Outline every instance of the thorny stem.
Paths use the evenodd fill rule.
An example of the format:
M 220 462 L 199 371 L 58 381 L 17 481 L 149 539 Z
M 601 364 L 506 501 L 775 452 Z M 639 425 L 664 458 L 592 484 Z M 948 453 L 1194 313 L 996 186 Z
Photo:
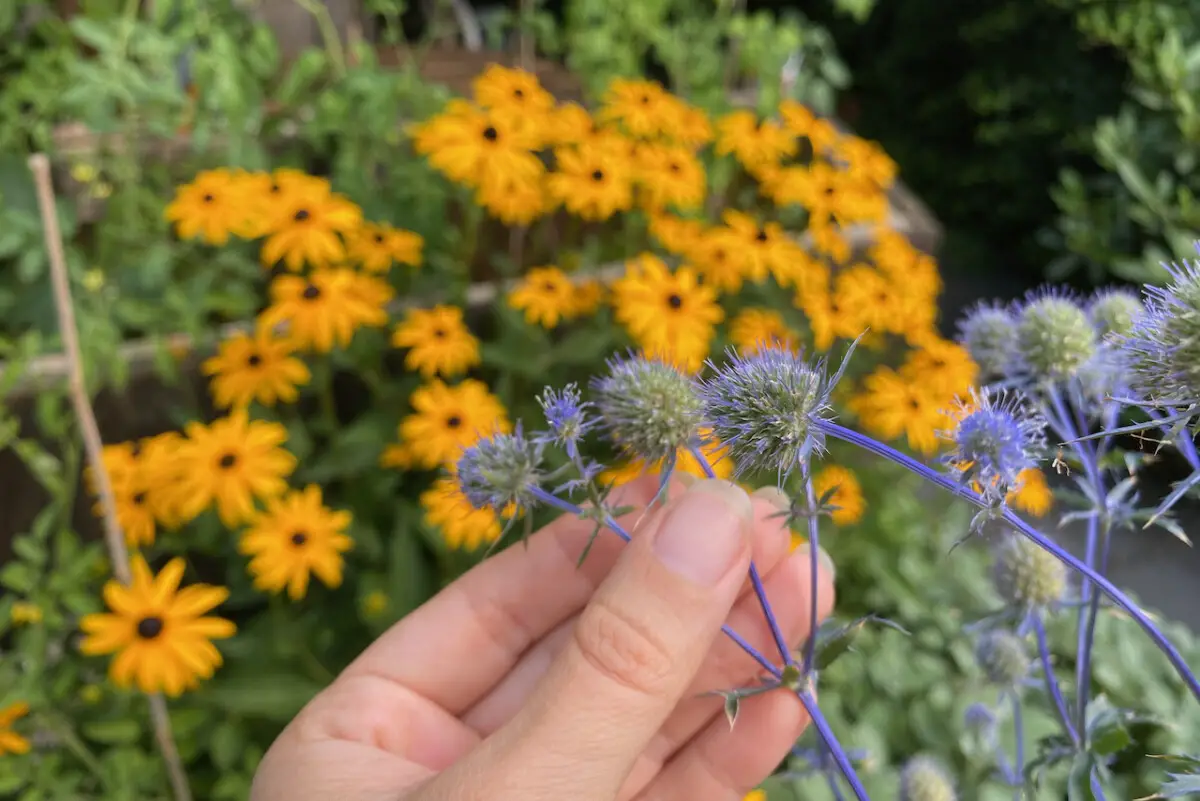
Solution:
M 842 774 L 853 790 L 858 801 L 870 801 L 849 758 L 821 712 L 810 689 L 798 690 L 797 695 L 806 709 L 824 745 L 829 751 Z M 778 681 L 784 673 L 752 645 L 726 624 L 722 626 L 722 631 Z M 576 516 L 593 517 L 585 509 L 569 501 L 560 498 L 537 487 L 530 487 L 531 494 L 539 501 L 551 507 Z M 601 512 L 602 522 L 626 543 L 631 542 L 631 536 L 608 512 Z
M 809 512 L 807 521 L 808 525 L 811 593 L 810 602 L 810 635 L 806 642 L 803 665 L 803 672 L 807 675 L 815 664 L 816 642 L 816 633 L 819 627 L 818 614 L 819 556 L 819 522 L 817 516 L 815 493 L 811 473 L 806 467 L 804 471 L 804 478 L 806 497 Z
M 1039 613 L 1033 612 L 1030 617 L 1035 633 L 1046 687 L 1066 732 L 1077 748 L 1081 744 L 1080 735 L 1073 724 L 1051 663 L 1045 628 Z
M 1200 683 L 1179 651 L 1158 628 L 1147 614 L 1110 581 L 1028 524 L 1007 507 L 1001 514 L 1004 521 L 1069 567 L 1089 579 L 1120 608 L 1132 617 L 1166 656 L 1192 694 L 1200 701 Z M 871 438 L 832 422 L 822 421 L 819 426 L 829 436 L 858 446 L 870 452 L 890 460 L 959 497 L 965 499 L 982 508 L 989 508 L 982 496 L 953 478 L 939 473 L 901 452 Z
M 34 177 L 48 258 L 58 325 L 68 367 L 70 397 L 98 492 L 103 516 L 105 539 L 113 572 L 119 582 L 128 585 L 131 580 L 129 557 L 123 532 L 117 515 L 113 486 L 103 461 L 103 443 L 88 395 L 61 233 L 59 229 L 49 159 L 39 152 L 29 157 L 28 166 Z M 166 766 L 175 801 L 191 801 L 192 797 L 185 770 L 174 739 L 165 699 L 160 693 L 147 694 L 153 730 Z
M 792 665 L 794 660 L 768 598 L 760 573 L 752 559 L 749 569 L 749 578 L 778 650 L 785 665 Z M 693 447 L 689 450 L 707 477 L 713 479 L 718 477 L 699 447 Z M 817 606 L 815 596 L 817 589 L 816 576 L 814 573 L 813 590 L 814 597 L 812 605 L 814 617 Z M 817 629 L 815 623 L 809 631 L 815 633 Z M 805 674 L 811 662 L 806 660 Z M 816 564 L 816 551 L 813 549 L 813 559 Z M 809 641 L 815 643 L 815 637 L 810 636 Z

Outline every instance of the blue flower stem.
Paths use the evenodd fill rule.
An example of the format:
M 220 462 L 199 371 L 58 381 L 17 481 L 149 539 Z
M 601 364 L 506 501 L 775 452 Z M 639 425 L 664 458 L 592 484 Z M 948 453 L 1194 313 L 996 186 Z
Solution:
M 869 797 L 859 778 L 853 765 L 820 710 L 816 700 L 808 688 L 797 693 L 801 702 L 805 707 L 823 744 L 829 751 L 835 763 L 846 780 L 858 801 L 869 801 Z
M 794 659 L 768 598 L 760 573 L 752 559 L 749 569 L 749 577 L 754 591 L 769 627 L 777 648 L 786 666 L 794 663 Z M 708 478 L 713 479 L 717 478 L 715 471 L 699 447 L 694 446 L 689 449 L 692 455 Z M 816 627 L 812 627 L 810 631 L 809 641 L 813 642 L 815 638 Z M 816 591 L 816 585 L 814 581 L 813 589 L 814 595 Z M 813 607 L 815 611 L 816 606 L 814 601 Z
M 1018 692 L 1014 690 L 1010 694 L 1013 719 L 1015 746 L 1015 768 L 1013 774 L 1017 790 L 1015 797 L 1016 801 L 1022 801 L 1024 783 L 1023 778 L 1025 767 L 1025 735 L 1023 719 L 1022 701 Z
M 1094 797 L 1094 801 L 1106 801 L 1106 796 L 1104 792 L 1102 784 L 1100 782 L 1096 769 L 1093 767 L 1089 778 L 1091 790 Z
M 751 644 L 727 625 L 722 625 L 722 631 L 759 664 L 765 670 L 778 680 L 782 675 L 782 670 L 774 664 Z M 531 488 L 533 496 L 546 505 L 575 516 L 588 516 L 586 510 L 571 502 L 557 497 L 537 487 Z M 604 513 L 602 523 L 626 543 L 631 542 L 631 536 L 614 518 Z
M 1089 579 L 1120 608 L 1132 617 L 1166 656 L 1194 697 L 1200 701 L 1200 683 L 1182 655 L 1142 610 L 1110 581 L 1031 526 L 1009 509 L 1003 509 L 1002 518 L 1020 533 L 1053 555 L 1069 567 Z M 822 421 L 819 426 L 827 435 L 860 447 L 892 461 L 955 495 L 983 508 L 989 508 L 982 496 L 950 477 L 939 473 L 893 448 L 852 430 L 828 421 Z
M 1079 733 L 1073 724 L 1051 663 L 1045 628 L 1039 612 L 1032 612 L 1030 617 L 1036 636 L 1039 655 L 1047 691 L 1053 702 L 1064 729 L 1077 748 L 1081 743 Z
M 1092 592 L 1083 598 L 1087 603 L 1086 609 L 1081 609 L 1081 617 L 1080 638 L 1077 644 L 1077 681 L 1076 708 L 1077 724 L 1081 731 L 1086 728 L 1087 708 L 1089 701 L 1092 670 L 1091 665 L 1094 647 L 1095 631 L 1100 602 L 1100 593 Z M 1107 574 L 1108 560 L 1110 548 L 1109 523 L 1107 519 L 1102 524 L 1094 517 L 1088 519 L 1088 545 L 1089 557 L 1093 556 L 1098 546 L 1099 554 L 1098 572 L 1102 575 Z
M 815 492 L 810 470 L 806 466 L 804 470 L 804 480 L 808 511 L 808 546 L 810 561 L 810 607 L 809 636 L 806 642 L 803 660 L 803 672 L 807 676 L 815 665 L 817 634 L 819 626 L 818 615 L 820 562 L 819 557 L 819 521 L 817 515 Z
M 837 766 L 853 790 L 857 801 L 870 801 L 849 758 L 821 712 L 809 689 L 795 691 L 814 724 L 822 741 L 831 754 Z M 783 671 L 727 625 L 723 625 L 721 630 L 777 680 L 782 678 Z M 536 499 L 550 507 L 575 516 L 587 516 L 587 510 L 571 502 L 557 497 L 537 487 L 531 487 L 531 493 Z M 626 543 L 631 542 L 631 536 L 611 515 L 604 513 L 601 517 L 604 525 L 615 533 Z
M 824 771 L 823 773 L 835 801 L 845 801 L 845 797 L 838 784 L 837 776 L 830 771 Z

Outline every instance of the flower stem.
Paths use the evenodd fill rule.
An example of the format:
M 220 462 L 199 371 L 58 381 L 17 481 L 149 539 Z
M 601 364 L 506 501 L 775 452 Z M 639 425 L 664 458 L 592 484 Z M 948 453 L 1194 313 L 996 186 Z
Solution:
M 803 671 L 806 675 L 812 670 L 815 664 L 817 633 L 819 625 L 818 616 L 818 594 L 820 565 L 819 554 L 819 524 L 816 507 L 816 498 L 811 473 L 806 466 L 804 470 L 804 480 L 806 497 L 809 511 L 807 523 L 809 540 L 808 545 L 810 560 L 810 611 L 809 632 L 804 652 Z
M 1010 693 L 1012 709 L 1015 745 L 1015 762 L 1013 774 L 1017 788 L 1016 801 L 1020 801 L 1023 797 L 1023 777 L 1025 766 L 1025 736 L 1021 701 L 1020 694 L 1015 690 Z
M 852 763 L 829 726 L 828 722 L 824 717 L 811 690 L 806 689 L 797 693 L 801 702 L 805 707 L 823 744 L 829 751 L 837 766 L 849 785 L 858 801 L 869 801 L 869 797 L 857 775 Z
M 1119 607 L 1133 618 L 1167 657 L 1192 694 L 1200 701 L 1200 683 L 1182 655 L 1142 610 L 1118 588 L 1090 567 L 1031 526 L 1008 508 L 1002 512 L 1003 519 L 1020 533 L 1053 555 L 1066 565 L 1090 580 Z M 858 446 L 892 461 L 950 492 L 982 508 L 988 508 L 982 496 L 948 476 L 943 475 L 893 448 L 852 430 L 828 421 L 822 421 L 819 426 L 827 435 Z
M 1040 661 L 1042 666 L 1047 691 L 1054 703 L 1056 710 L 1066 732 L 1074 744 L 1078 747 L 1081 743 L 1079 733 L 1073 724 L 1051 663 L 1045 628 L 1039 613 L 1033 612 L 1030 617 L 1036 636 Z
M 791 665 L 794 661 L 792 654 L 766 594 L 766 590 L 756 565 L 752 559 L 749 569 L 749 578 L 778 650 L 785 665 Z M 711 465 L 699 447 L 692 446 L 690 452 L 708 478 L 713 479 L 717 477 Z M 816 627 L 815 622 L 810 631 L 809 643 L 815 642 Z M 814 574 L 813 590 L 814 596 L 817 591 L 817 587 Z M 812 605 L 814 618 L 816 614 L 815 597 Z M 814 564 L 816 564 L 816 551 L 812 550 Z M 811 663 L 806 660 L 805 673 Z
M 1086 727 L 1087 706 L 1089 701 L 1091 677 L 1091 665 L 1095 631 L 1101 595 L 1097 592 L 1083 593 L 1083 599 L 1087 605 L 1081 612 L 1079 638 L 1077 645 L 1077 676 L 1076 711 L 1078 727 L 1082 730 Z M 1089 518 L 1087 547 L 1089 564 L 1093 564 L 1098 548 L 1099 554 L 1098 573 L 1106 574 L 1110 547 L 1109 524 L 1107 519 L 1100 525 L 1096 518 Z

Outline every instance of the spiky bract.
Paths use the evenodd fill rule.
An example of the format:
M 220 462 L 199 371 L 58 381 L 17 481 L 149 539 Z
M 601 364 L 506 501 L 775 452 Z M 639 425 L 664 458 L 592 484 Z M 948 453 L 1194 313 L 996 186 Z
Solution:
M 514 506 L 518 509 L 527 508 L 534 503 L 534 490 L 538 488 L 543 477 L 542 472 L 543 445 L 525 438 L 519 424 L 513 434 L 497 434 L 482 440 L 464 451 L 457 464 L 456 476 L 466 498 L 478 509 L 488 508 L 499 511 Z
M 593 381 L 595 401 L 607 431 L 616 444 L 630 455 L 652 464 L 673 458 L 678 450 L 699 441 L 699 431 L 703 423 L 703 407 L 694 382 L 675 367 L 662 361 L 641 356 L 609 360 L 608 374 Z

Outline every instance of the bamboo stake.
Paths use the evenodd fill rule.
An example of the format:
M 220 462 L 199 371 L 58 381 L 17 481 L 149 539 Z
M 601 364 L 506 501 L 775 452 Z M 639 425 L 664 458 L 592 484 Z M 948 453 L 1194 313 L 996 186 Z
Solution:
M 59 331 L 63 344 L 71 402 L 78 421 L 87 457 L 99 493 L 103 516 L 105 539 L 114 575 L 123 585 L 131 582 L 129 557 L 123 533 L 117 516 L 113 488 L 102 458 L 102 441 L 86 387 L 74 310 L 61 233 L 59 228 L 49 160 L 44 154 L 38 153 L 29 157 L 28 166 L 34 177 L 47 250 Z M 174 740 L 165 699 L 160 693 L 147 694 L 154 735 L 165 762 L 176 801 L 191 801 L 192 797 L 183 765 Z

